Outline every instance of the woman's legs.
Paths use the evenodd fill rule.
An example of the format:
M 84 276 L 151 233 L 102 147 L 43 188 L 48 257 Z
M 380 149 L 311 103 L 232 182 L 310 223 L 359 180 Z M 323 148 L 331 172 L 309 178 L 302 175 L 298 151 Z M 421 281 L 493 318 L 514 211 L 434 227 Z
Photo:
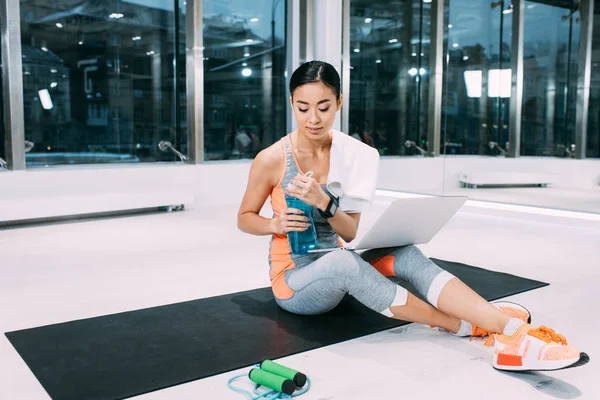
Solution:
M 278 304 L 286 310 L 297 314 L 310 315 L 323 313 L 332 309 L 342 300 L 343 296 L 347 293 L 372 310 L 397 319 L 437 326 L 452 332 L 457 332 L 460 326 L 460 320 L 450 316 L 438 310 L 389 280 L 355 253 L 343 250 L 331 252 L 305 267 L 292 270 L 286 273 L 286 281 L 288 285 L 295 293 L 290 299 L 277 300 Z
M 441 292 L 438 301 L 437 307 L 444 312 L 457 317 L 492 333 L 502 333 L 511 317 L 484 299 L 457 278 L 454 278 L 447 283 Z
M 372 260 L 384 272 L 383 264 L 377 262 L 391 256 L 393 271 L 412 283 L 417 289 L 437 306 L 446 312 L 441 311 L 422 301 L 386 278 L 372 266 L 354 253 L 343 250 L 331 252 L 305 267 L 288 271 L 285 278 L 288 285 L 295 292 L 290 299 L 276 299 L 281 308 L 297 314 L 319 314 L 334 308 L 347 292 L 370 309 L 394 318 L 437 326 L 462 336 L 463 324 L 461 318 L 492 332 L 505 333 L 491 335 L 486 344 L 495 343 L 494 368 L 510 370 L 550 370 L 583 365 L 589 361 L 589 356 L 566 344 L 565 339 L 550 329 L 543 327 L 535 329 L 516 318 L 510 319 L 457 279 L 443 272 L 436 271 L 437 266 L 427 259 L 413 245 L 388 252 L 388 256 Z M 412 267 L 418 267 L 414 272 Z
M 502 333 L 510 318 L 510 317 L 488 302 L 458 279 L 440 268 L 430 260 L 416 246 L 405 246 L 407 247 L 370 250 L 361 254 L 362 258 L 369 262 L 385 276 L 396 276 L 411 283 L 417 290 L 423 296 L 438 309 L 444 313 L 468 322 L 490 332 L 497 333 Z M 431 324 L 443 328 L 443 326 Z
M 439 327 L 456 334 L 460 329 L 461 323 L 460 319 L 451 316 L 433 307 L 429 304 L 423 301 L 408 291 L 408 296 L 406 304 L 403 306 L 394 305 L 390 306 L 390 310 L 394 317 L 392 318 Z

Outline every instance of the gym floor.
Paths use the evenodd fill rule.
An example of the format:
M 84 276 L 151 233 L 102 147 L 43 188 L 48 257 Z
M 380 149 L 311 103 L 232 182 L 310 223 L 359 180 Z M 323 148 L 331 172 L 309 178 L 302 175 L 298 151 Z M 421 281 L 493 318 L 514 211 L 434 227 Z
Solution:
M 491 368 L 491 350 L 479 339 L 457 338 L 422 325 L 414 324 L 280 359 L 284 364 L 304 372 L 311 378 L 313 386 L 301 399 L 449 398 L 524 399 L 598 399 L 600 392 L 596 381 L 600 373 L 600 319 L 597 314 L 600 297 L 600 262 L 598 248 L 600 241 L 600 218 L 582 219 L 464 207 L 429 244 L 420 246 L 426 255 L 549 282 L 551 286 L 510 297 L 532 311 L 534 325 L 546 325 L 565 335 L 569 341 L 590 355 L 592 361 L 584 367 L 545 373 L 502 373 Z M 0 229 L 0 332 L 4 332 L 131 310 L 268 286 L 268 237 L 253 237 L 239 232 L 236 227 L 236 206 L 189 208 L 185 212 L 158 213 L 7 228 Z M 36 400 L 50 398 L 5 337 L 0 335 L 0 398 Z M 139 399 L 240 399 L 244 398 L 226 388 L 226 379 L 249 370 L 244 369 L 142 395 Z M 390 199 L 382 198 L 363 218 L 361 230 L 367 229 Z

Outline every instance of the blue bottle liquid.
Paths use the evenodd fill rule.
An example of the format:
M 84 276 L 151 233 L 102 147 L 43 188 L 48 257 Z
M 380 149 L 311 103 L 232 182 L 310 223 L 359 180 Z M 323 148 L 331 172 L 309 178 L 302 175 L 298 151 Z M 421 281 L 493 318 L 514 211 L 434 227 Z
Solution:
M 304 231 L 299 232 L 295 231 L 287 233 L 289 243 L 293 254 L 307 254 L 308 251 L 314 249 L 316 245 L 316 232 L 312 212 L 313 207 L 305 203 L 301 200 L 286 194 L 286 201 L 288 208 L 293 208 L 301 210 L 308 219 L 309 227 Z

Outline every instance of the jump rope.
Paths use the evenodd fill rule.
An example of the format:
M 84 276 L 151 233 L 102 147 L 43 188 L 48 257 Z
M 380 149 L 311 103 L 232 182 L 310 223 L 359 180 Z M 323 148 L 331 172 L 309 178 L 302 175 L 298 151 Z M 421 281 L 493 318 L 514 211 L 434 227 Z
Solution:
M 264 400 L 284 399 L 288 399 L 299 396 L 307 392 L 310 388 L 310 379 L 304 374 L 269 360 L 265 360 L 260 363 L 255 365 L 248 374 L 243 374 L 235 376 L 228 380 L 228 388 L 245 396 L 251 400 L 266 399 Z M 254 394 L 246 390 L 233 386 L 233 382 L 246 376 L 255 383 Z

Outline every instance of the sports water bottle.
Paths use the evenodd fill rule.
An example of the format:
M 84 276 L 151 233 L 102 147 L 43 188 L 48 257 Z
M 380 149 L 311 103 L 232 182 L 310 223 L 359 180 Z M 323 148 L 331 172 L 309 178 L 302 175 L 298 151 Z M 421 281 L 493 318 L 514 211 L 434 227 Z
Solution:
M 316 232 L 312 213 L 314 208 L 299 199 L 291 196 L 286 193 L 286 201 L 288 208 L 294 208 L 302 211 L 304 216 L 308 217 L 308 221 L 309 227 L 303 231 L 293 231 L 287 233 L 289 243 L 293 254 L 307 254 L 309 250 L 315 249 L 316 243 Z M 309 177 L 313 174 L 311 170 L 304 175 Z M 290 183 L 287 187 L 297 188 L 296 186 Z

